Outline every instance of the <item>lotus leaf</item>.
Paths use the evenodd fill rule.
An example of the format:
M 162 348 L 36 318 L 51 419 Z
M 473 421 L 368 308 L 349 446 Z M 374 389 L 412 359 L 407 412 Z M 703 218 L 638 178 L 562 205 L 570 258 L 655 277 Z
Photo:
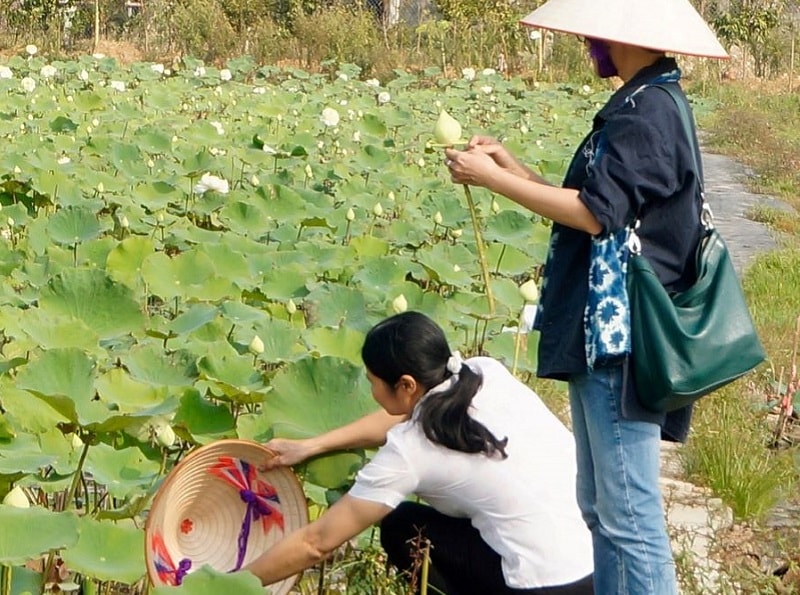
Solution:
M 195 441 L 202 444 L 216 439 L 236 437 L 235 421 L 230 411 L 226 406 L 213 404 L 202 396 L 197 390 L 188 390 L 181 399 L 181 404 L 175 415 L 174 426 L 183 426 Z
M 99 338 L 96 332 L 80 320 L 71 316 L 39 309 L 31 308 L 20 312 L 19 326 L 40 346 L 45 349 L 76 347 L 97 356 L 102 352 L 98 345 Z
M 129 448 L 118 450 L 104 443 L 100 443 L 91 447 L 86 458 L 85 469 L 92 474 L 95 480 L 106 487 L 110 494 L 116 498 L 125 498 L 137 493 L 149 486 L 157 479 L 160 467 L 159 462 L 150 460 L 139 448 Z
M 114 523 L 94 520 L 90 517 L 82 517 L 79 522 L 79 538 L 76 544 L 69 547 L 62 553 L 63 559 L 72 570 L 102 581 L 116 581 L 130 584 L 135 582 L 145 573 L 144 550 L 144 533 L 131 524 L 125 523 Z
M 56 410 L 34 397 L 27 391 L 17 387 L 15 379 L 5 377 L 0 380 L 0 394 L 2 394 L 2 403 L 7 415 L 13 422 L 15 428 L 34 434 L 40 434 L 54 427 L 61 422 L 68 421 L 68 417 L 59 414 Z
M 130 290 L 125 286 L 115 282 L 100 270 L 66 269 L 52 279 L 42 291 L 40 303 L 40 308 L 60 314 L 71 315 L 82 321 L 91 328 L 104 340 L 140 330 L 144 317 Z
M 238 595 L 265 595 L 265 590 L 256 576 L 249 572 L 223 573 L 214 570 L 208 566 L 204 566 L 199 569 L 190 573 L 179 588 L 163 586 L 154 588 L 151 595 L 219 595 L 223 593 L 234 593 Z
M 190 386 L 198 375 L 195 363 L 195 356 L 189 352 L 180 350 L 170 352 L 166 352 L 156 345 L 143 343 L 133 347 L 121 361 L 127 368 L 134 379 L 149 383 L 155 386 Z
M 127 371 L 120 367 L 115 367 L 105 372 L 96 379 L 95 386 L 102 401 L 110 405 L 114 409 L 122 413 L 136 413 L 144 409 L 157 406 L 165 403 L 170 393 L 167 386 L 141 382 L 131 376 Z
M 358 366 L 362 363 L 360 354 L 365 335 L 363 332 L 346 327 L 336 329 L 324 327 L 316 327 L 307 331 L 304 336 L 314 353 L 319 356 L 330 356 L 344 359 Z
M 77 542 L 79 536 L 78 519 L 74 514 L 67 512 L 55 513 L 37 506 L 26 509 L 22 509 L 0 504 L 0 526 L 4 527 L 0 534 L 0 564 L 12 565 L 22 564 L 54 549 L 59 549 L 72 546 Z
M 141 271 L 144 260 L 155 251 L 154 244 L 149 238 L 134 236 L 125 239 L 116 246 L 108 255 L 105 268 L 107 273 L 112 279 L 133 289 L 138 288 L 142 282 Z
M 98 237 L 102 231 L 95 213 L 84 208 L 76 207 L 67 207 L 59 211 L 50 217 L 47 229 L 50 236 L 53 240 L 61 244 L 72 245 Z

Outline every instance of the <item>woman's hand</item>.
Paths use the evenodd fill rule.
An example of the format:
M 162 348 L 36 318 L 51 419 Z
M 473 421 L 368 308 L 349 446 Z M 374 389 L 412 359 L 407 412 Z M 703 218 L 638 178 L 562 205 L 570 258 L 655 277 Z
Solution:
M 280 438 L 274 438 L 266 443 L 265 446 L 274 452 L 275 456 L 264 464 L 264 468 L 269 469 L 277 467 L 293 465 L 299 463 L 316 454 L 318 454 L 311 439 L 306 439 L 296 440 Z
M 449 170 L 453 182 L 467 185 L 491 188 L 491 183 L 503 169 L 497 163 L 491 155 L 476 147 L 476 148 L 459 151 L 451 148 L 445 149 L 446 158 L 445 163 Z

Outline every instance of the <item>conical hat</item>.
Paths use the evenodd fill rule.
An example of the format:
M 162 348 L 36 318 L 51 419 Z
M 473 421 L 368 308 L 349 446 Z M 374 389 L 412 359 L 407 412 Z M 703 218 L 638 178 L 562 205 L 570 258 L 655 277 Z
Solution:
M 308 523 L 308 513 L 305 496 L 297 479 L 289 468 L 262 469 L 265 462 L 274 456 L 273 452 L 258 443 L 244 440 L 219 440 L 192 451 L 173 469 L 158 490 L 146 522 L 145 557 L 149 577 L 155 586 L 180 584 L 184 576 L 206 564 L 221 572 L 228 572 L 245 566 L 286 535 Z M 286 595 L 298 577 L 292 577 L 268 587 L 273 595 Z
M 644 48 L 697 56 L 724 58 L 729 57 L 710 28 L 688 0 L 550 0 L 521 20 L 526 25 L 637 46 Z

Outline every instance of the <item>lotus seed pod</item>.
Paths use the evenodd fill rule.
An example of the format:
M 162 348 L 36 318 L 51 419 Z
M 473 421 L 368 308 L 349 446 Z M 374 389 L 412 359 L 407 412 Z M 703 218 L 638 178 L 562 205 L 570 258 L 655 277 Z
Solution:
M 29 500 L 20 486 L 16 486 L 10 490 L 3 499 L 3 504 L 19 508 L 29 508 L 30 504 Z
M 538 287 L 535 281 L 531 279 L 522 284 L 519 288 L 520 294 L 526 302 L 533 303 L 537 302 L 539 298 L 539 294 Z
M 462 132 L 461 126 L 459 122 L 444 110 L 442 110 L 434 128 L 434 137 L 437 142 L 444 145 L 452 145 L 460 141 Z
M 441 225 L 443 221 L 443 218 L 441 212 L 437 211 L 433 217 L 434 224 Z
M 286 307 L 287 311 L 290 315 L 292 315 L 297 311 L 297 307 L 294 301 L 290 298 L 288 302 Z
M 395 313 L 399 314 L 406 311 L 408 307 L 407 300 L 403 294 L 398 295 L 392 302 L 392 309 Z
M 258 355 L 264 352 L 265 347 L 263 342 L 261 338 L 256 334 L 251 341 L 248 348 L 251 353 L 255 355 Z
M 174 431 L 170 425 L 165 423 L 155 428 L 155 434 L 156 442 L 161 446 L 165 448 L 171 447 L 175 443 L 176 437 Z
M 377 217 L 379 217 L 383 215 L 384 211 L 382 206 L 379 202 L 374 205 L 373 210 L 373 214 Z
M 346 213 L 346 220 L 351 222 L 354 221 L 355 217 L 355 213 L 352 207 L 348 209 Z

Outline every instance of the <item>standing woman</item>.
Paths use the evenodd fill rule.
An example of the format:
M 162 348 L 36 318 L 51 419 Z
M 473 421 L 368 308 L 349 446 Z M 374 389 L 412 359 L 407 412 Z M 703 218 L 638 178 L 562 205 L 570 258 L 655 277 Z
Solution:
M 406 312 L 384 320 L 369 331 L 361 352 L 373 396 L 384 410 L 310 440 L 272 440 L 266 445 L 277 453 L 274 464 L 291 464 L 324 451 L 384 444 L 358 475 L 354 487 L 318 520 L 289 535 L 246 567 L 268 585 L 313 565 L 373 523 L 381 522 L 381 541 L 391 563 L 406 572 L 413 568 L 420 536 L 431 542 L 432 584 L 447 595 L 592 595 L 592 539 L 582 521 L 574 493 L 575 466 L 573 441 L 567 429 L 530 390 L 497 361 L 483 356 L 463 361 L 457 351 L 452 354 L 442 329 L 422 313 Z M 405 500 L 414 493 L 427 504 Z
M 658 481 L 660 437 L 684 441 L 691 416 L 690 407 L 664 416 L 648 412 L 639 405 L 627 360 L 588 366 L 584 313 L 587 303 L 591 237 L 616 233 L 640 216 L 643 250 L 664 286 L 679 292 L 694 280 L 694 256 L 701 234 L 698 176 L 692 163 L 696 138 L 687 138 L 677 106 L 669 93 L 652 85 L 671 85 L 679 89 L 680 70 L 666 52 L 722 58 L 728 55 L 688 0 L 550 0 L 522 20 L 524 24 L 582 36 L 599 77 L 619 76 L 624 82 L 594 118 L 593 127 L 576 152 L 561 188 L 553 187 L 510 154 L 500 143 L 488 137 L 474 137 L 464 151 L 446 149 L 446 162 L 454 182 L 486 187 L 553 221 L 553 226 L 536 327 L 540 332 L 538 376 L 568 381 L 578 465 L 577 494 L 583 517 L 593 535 L 596 592 L 603 595 L 674 595 L 678 589 Z

